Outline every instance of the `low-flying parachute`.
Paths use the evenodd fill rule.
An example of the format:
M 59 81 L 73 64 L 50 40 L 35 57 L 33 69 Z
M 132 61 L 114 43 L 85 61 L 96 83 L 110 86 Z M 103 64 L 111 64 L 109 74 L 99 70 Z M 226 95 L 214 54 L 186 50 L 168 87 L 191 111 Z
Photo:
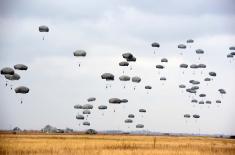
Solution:
M 128 118 L 134 118 L 136 116 L 134 114 L 130 114 L 129 113 Z
M 5 77 L 6 79 L 11 80 L 19 80 L 20 79 L 20 75 L 16 73 L 15 73 L 12 75 L 6 74 Z
M 142 124 L 138 124 L 137 123 L 136 128 L 144 128 L 144 125 Z
M 96 100 L 96 98 L 95 97 L 91 97 L 86 100 L 89 102 L 91 102 Z
M 129 53 L 123 53 L 122 55 L 125 60 L 126 58 L 126 61 L 131 62 L 135 62 L 136 60 L 136 58 L 132 55 L 134 54 L 127 52 Z M 132 70 L 132 66 L 130 64 L 130 70 Z
M 42 33 L 49 32 L 49 30 L 48 26 L 42 25 L 43 26 L 39 26 L 39 32 L 44 32 Z M 43 39 L 44 41 L 44 37 L 43 35 Z
M 97 109 L 102 110 L 106 110 L 108 107 L 105 105 L 101 105 L 97 107 L 99 108 Z M 101 114 L 104 115 L 104 113 Z
M 145 113 L 146 111 L 146 109 L 139 109 L 139 112 L 141 112 Z
M 196 114 L 195 115 L 194 113 L 193 118 L 200 118 L 200 115 Z
M 124 59 L 129 59 L 133 57 L 133 54 L 129 53 L 123 53 L 122 55 Z
M 190 44 L 194 43 L 194 40 L 193 39 L 189 39 L 185 42 L 188 44 Z M 191 44 L 189 47 L 191 48 Z
M 156 65 L 156 68 L 159 69 L 158 74 L 160 74 L 160 70 L 164 69 L 164 66 L 162 65 Z
M 129 119 L 127 119 L 123 122 L 128 123 L 133 123 L 133 120 Z
M 15 89 L 15 93 L 18 93 L 25 94 L 29 92 L 29 88 L 28 88 L 24 86 L 20 86 L 16 88 Z
M 163 58 L 162 57 L 161 62 L 163 62 L 167 63 L 168 61 L 168 59 L 167 58 Z
M 181 65 L 180 63 L 180 68 L 184 69 L 183 70 L 182 74 L 184 74 L 184 70 L 189 67 L 188 66 L 188 65 L 184 63 L 182 63 Z
M 149 86 L 145 86 L 145 89 L 152 89 L 152 87 L 148 85 Z
M 14 64 L 14 69 L 19 70 L 27 70 L 28 68 L 26 65 L 22 64 L 16 64 L 15 66 Z
M 160 77 L 161 82 L 162 81 L 166 81 L 166 77 Z
M 126 67 L 124 66 L 129 66 L 129 62 L 125 61 L 121 61 L 123 62 L 119 62 L 119 66 Z M 124 73 L 124 68 L 123 70 L 123 75 Z
M 80 120 L 84 120 L 84 116 L 79 114 L 77 114 L 76 117 L 76 119 Z
M 187 87 L 183 84 L 181 84 L 180 83 L 179 88 L 185 88 Z
M 85 57 L 87 53 L 86 52 L 85 50 L 77 50 L 72 54 L 76 57 Z M 79 68 L 81 64 L 81 63 L 80 61 L 79 64 Z
M 85 111 L 84 109 L 82 113 L 85 115 L 86 115 L 87 118 L 86 119 L 89 117 L 87 116 L 91 114 L 91 111 L 89 109 L 85 109 Z
M 154 42 L 150 45 L 154 48 L 159 48 L 160 46 L 160 44 L 156 42 Z M 154 49 L 154 55 L 156 53 Z
M 199 88 L 199 86 L 192 86 L 191 89 L 196 90 L 200 89 Z
M 87 121 L 82 123 L 84 124 L 82 125 L 86 126 L 90 126 L 90 122 Z
M 82 106 L 82 109 L 93 109 L 93 105 L 89 104 L 86 104 Z
M 24 86 L 20 86 L 16 88 L 15 89 L 15 93 L 25 94 L 29 93 L 29 88 L 28 88 Z M 21 99 L 21 105 L 23 102 L 22 97 Z
M 199 101 L 198 104 L 204 104 L 204 101 Z
M 91 115 L 91 111 L 87 109 L 85 110 L 83 110 L 83 114 L 89 115 L 90 113 Z
M 121 99 L 121 103 L 127 103 L 129 101 L 126 99 Z
M 198 49 L 194 52 L 197 52 L 195 53 L 199 55 L 198 59 L 200 60 L 200 55 L 203 54 L 204 54 L 204 50 L 200 49 Z
M 83 106 L 79 104 L 75 105 L 74 104 L 74 109 L 83 109 Z
M 209 75 L 215 77 L 216 75 L 216 73 L 214 72 L 209 72 Z
M 226 94 L 226 91 L 223 89 L 218 89 L 218 91 L 222 94 Z
M 5 67 L 1 69 L 1 74 L 4 75 L 13 75 L 14 73 L 14 69 L 13 69 L 9 67 Z
M 190 118 L 190 114 L 184 114 L 184 118 Z
M 185 122 L 186 124 L 187 122 L 187 120 L 185 120 L 191 117 L 190 114 L 184 114 Z
M 190 68 L 193 69 L 198 69 L 199 68 L 198 65 L 194 64 L 190 65 Z M 195 71 L 193 71 L 193 74 L 195 74 Z
M 214 72 L 209 72 L 209 75 L 213 77 L 216 77 L 216 73 Z M 210 79 L 213 80 L 213 78 Z
M 125 81 L 123 82 L 127 81 L 130 81 L 130 77 L 126 75 L 123 75 L 119 77 L 120 82 L 121 81 Z M 123 87 L 124 89 L 125 87 L 125 83 Z
M 137 76 L 133 76 L 135 77 L 132 77 L 132 82 L 135 83 L 140 83 L 141 82 L 141 78 Z M 134 91 L 136 88 L 136 84 L 134 87 Z
M 146 84 L 145 89 L 149 90 L 153 88 L 151 87 L 153 86 L 147 85 Z M 149 93 L 147 90 L 147 95 Z
M 182 44 L 179 44 L 178 47 L 179 49 L 184 50 L 186 49 L 186 45 Z M 181 50 L 180 55 L 182 55 L 183 54 Z
M 99 108 L 97 109 L 103 110 L 107 109 L 107 106 L 105 105 L 101 105 L 97 107 Z
M 196 90 L 191 89 L 187 88 L 189 89 L 185 89 L 187 90 L 185 91 L 193 94 L 196 94 Z
M 194 85 L 199 85 L 200 83 L 200 82 L 195 80 L 191 80 L 188 82 Z
M 204 64 L 200 64 L 199 63 L 198 68 L 205 69 L 206 67 L 206 65 Z M 201 74 L 203 74 L 203 71 L 201 69 Z
M 163 81 L 162 84 L 163 85 L 164 85 L 164 81 L 166 81 L 167 80 L 166 77 L 160 77 L 160 81 Z
M 141 113 L 146 113 L 146 109 L 139 109 L 140 114 Z M 142 115 L 143 118 L 143 114 Z
M 109 103 L 114 104 L 119 104 L 123 101 L 121 99 L 117 98 L 110 98 L 109 101 Z
M 156 65 L 156 68 L 159 69 L 164 69 L 164 66 L 162 65 Z
M 226 91 L 224 89 L 220 89 L 218 90 L 221 95 L 222 98 L 224 93 L 225 95 L 226 93 Z
M 206 94 L 199 94 L 199 97 L 206 97 Z
M 12 75 L 6 74 L 5 77 L 7 80 L 16 81 L 14 80 L 19 80 L 20 79 L 20 75 L 19 75 L 16 73 L 15 73 Z M 11 91 L 12 89 L 12 84 L 11 86 Z
M 106 80 L 107 81 L 113 81 L 114 79 L 114 75 L 110 73 L 103 73 L 101 76 L 101 78 Z M 108 88 L 108 83 L 106 84 L 106 88 Z M 110 86 L 109 87 L 111 87 L 111 83 Z
M 231 46 L 230 48 L 229 46 L 229 50 L 235 50 L 235 46 Z
M 122 100 L 118 98 L 110 98 L 109 101 L 110 104 L 121 104 L 122 102 Z M 115 113 L 115 108 L 114 111 Z

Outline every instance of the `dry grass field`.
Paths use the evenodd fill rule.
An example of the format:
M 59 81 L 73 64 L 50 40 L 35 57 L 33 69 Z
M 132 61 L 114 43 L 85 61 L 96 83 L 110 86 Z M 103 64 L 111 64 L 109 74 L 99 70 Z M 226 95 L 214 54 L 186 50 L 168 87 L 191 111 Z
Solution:
M 216 154 L 220 155 L 227 154 L 231 155 L 235 155 L 235 140 L 218 138 L 200 137 L 183 137 L 161 136 L 146 136 L 124 135 L 74 135 L 40 134 L 0 134 L 0 154 L 21 155 L 25 154 L 32 155 L 49 155 L 53 154 L 66 155 L 72 154 L 73 155 L 150 155 L 155 154 L 164 155 L 168 154 L 179 155 L 183 154 L 192 155 L 212 155 Z

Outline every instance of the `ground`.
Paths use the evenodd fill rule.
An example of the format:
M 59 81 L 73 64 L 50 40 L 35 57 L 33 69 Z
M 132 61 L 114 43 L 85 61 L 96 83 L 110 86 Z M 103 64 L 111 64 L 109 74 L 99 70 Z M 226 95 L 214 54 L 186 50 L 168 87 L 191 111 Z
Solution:
M 10 155 L 21 155 L 25 154 L 32 155 L 38 154 L 36 155 L 49 155 L 54 154 L 65 155 L 69 154 L 76 155 L 141 155 L 147 155 L 158 154 L 162 155 L 167 154 L 179 155 L 183 154 L 192 155 L 212 155 L 216 154 L 221 155 L 226 154 L 231 155 L 235 155 L 235 140 L 221 138 L 199 137 L 158 136 L 127 135 L 86 135 L 64 134 L 54 134 L 32 133 L 18 133 L 14 134 L 10 133 L 0 133 L 0 154 L 3 155 L 5 154 Z

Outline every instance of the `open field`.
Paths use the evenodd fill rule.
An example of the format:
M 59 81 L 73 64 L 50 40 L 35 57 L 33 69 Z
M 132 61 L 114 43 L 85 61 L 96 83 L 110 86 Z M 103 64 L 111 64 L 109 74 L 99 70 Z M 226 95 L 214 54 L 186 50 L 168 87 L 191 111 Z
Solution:
M 217 154 L 221 155 L 224 154 L 235 155 L 235 140 L 229 139 L 216 138 L 202 137 L 183 137 L 161 136 L 148 136 L 126 135 L 81 135 L 37 134 L 12 134 L 6 133 L 4 134 L 0 134 L 0 155 L 9 154 L 13 155 L 26 154 L 35 154 L 39 155 L 43 154 L 56 154 L 65 155 L 69 154 L 86 155 L 91 155 L 95 154 L 102 155 L 133 155 L 170 154 L 177 155 L 181 154 L 194 155 L 212 155 Z

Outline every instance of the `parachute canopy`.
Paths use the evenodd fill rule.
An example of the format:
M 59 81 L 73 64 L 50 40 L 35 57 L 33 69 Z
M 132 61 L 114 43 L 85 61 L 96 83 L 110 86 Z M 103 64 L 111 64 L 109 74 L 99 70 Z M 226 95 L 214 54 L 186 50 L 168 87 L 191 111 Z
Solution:
M 80 57 L 85 57 L 86 55 L 86 51 L 84 50 L 76 50 L 73 54 L 75 55 L 73 56 Z
M 160 44 L 156 42 L 154 42 L 150 45 L 153 47 L 155 47 L 159 48 L 160 46 Z
M 114 80 L 114 75 L 110 73 L 103 73 L 101 76 L 102 79 L 106 79 L 106 81 L 113 80 Z
M 49 32 L 49 28 L 47 26 L 43 25 L 41 26 L 39 26 L 39 32 Z
M 13 75 L 14 73 L 14 69 L 13 69 L 9 67 L 5 67 L 1 69 L 1 74 L 4 75 Z
M 14 69 L 19 70 L 27 70 L 28 68 L 26 65 L 22 64 L 16 64 L 15 66 L 14 64 Z
M 15 89 L 15 93 L 18 93 L 25 94 L 29 92 L 29 88 L 28 88 L 24 86 L 20 86 L 16 88 Z

